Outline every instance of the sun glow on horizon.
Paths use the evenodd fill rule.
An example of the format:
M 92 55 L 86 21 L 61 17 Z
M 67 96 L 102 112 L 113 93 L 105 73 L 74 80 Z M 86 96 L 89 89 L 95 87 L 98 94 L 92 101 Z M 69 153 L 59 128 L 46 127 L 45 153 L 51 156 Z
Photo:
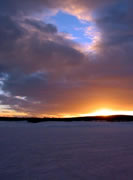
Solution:
M 126 115 L 133 116 L 133 111 L 127 111 L 117 110 L 102 108 L 104 109 L 100 109 L 95 111 L 91 113 L 81 114 L 64 114 L 66 113 L 58 114 L 40 114 L 39 116 L 39 114 L 35 116 L 36 115 L 29 114 L 22 112 L 17 112 L 13 110 L 9 109 L 6 109 L 2 111 L 0 111 L 0 116 L 3 117 L 32 117 L 45 118 L 43 117 L 52 118 L 69 118 L 80 117 L 95 116 L 103 116 L 107 117 L 105 116 L 120 115 Z
M 110 109 L 101 109 L 93 113 L 90 114 L 93 116 L 108 116 L 116 114 L 116 111 L 114 111 Z
M 95 111 L 96 112 L 85 114 L 80 115 L 82 116 L 104 116 L 119 115 L 133 115 L 133 111 L 121 111 L 123 110 L 119 111 L 118 111 L 110 109 L 102 109 Z

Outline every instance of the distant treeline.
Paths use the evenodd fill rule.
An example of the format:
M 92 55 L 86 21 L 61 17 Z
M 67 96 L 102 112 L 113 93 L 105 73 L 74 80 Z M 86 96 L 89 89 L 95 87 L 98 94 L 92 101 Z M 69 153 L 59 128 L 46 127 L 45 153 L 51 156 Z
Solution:
M 63 121 L 67 122 L 78 121 L 100 121 L 115 122 L 122 122 L 133 121 L 133 116 L 121 115 L 113 115 L 111 116 L 95 116 L 81 117 L 65 118 L 49 118 L 45 117 L 43 118 L 27 117 L 0 117 L 0 121 L 26 121 L 34 123 L 42 122 L 53 121 L 53 122 L 56 121 Z

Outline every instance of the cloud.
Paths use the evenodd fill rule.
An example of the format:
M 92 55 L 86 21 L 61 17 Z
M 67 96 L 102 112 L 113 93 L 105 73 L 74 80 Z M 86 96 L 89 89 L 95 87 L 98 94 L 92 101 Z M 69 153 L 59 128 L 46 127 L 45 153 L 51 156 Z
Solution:
M 101 100 L 104 105 L 110 102 L 110 106 L 117 100 L 118 107 L 121 107 L 122 101 L 132 107 L 131 98 L 128 94 L 132 95 L 133 86 L 131 85 L 133 73 L 132 66 L 133 51 L 132 53 L 133 40 L 132 27 L 133 29 L 132 20 L 133 14 L 129 7 L 133 5 L 131 1 L 117 1 L 112 0 L 108 1 L 90 0 L 74 0 L 62 1 L 58 0 L 54 1 L 42 1 L 40 0 L 36 1 L 32 0 L 32 1 L 7 0 L 2 2 L 0 8 L 0 58 L 0 81 L 2 82 L 0 99 L 2 104 L 5 106 L 9 106 L 13 110 L 36 115 L 49 113 L 47 114 L 56 113 L 54 114 L 66 113 L 85 113 L 92 110 L 101 104 Z M 45 18 L 38 18 L 40 13 L 44 12 L 45 16 L 50 8 L 51 11 L 62 9 L 61 10 L 66 11 L 84 20 L 92 20 L 100 34 L 100 40 L 94 42 L 96 54 L 84 52 L 80 44 L 76 43 L 73 38 L 67 38 L 67 35 L 59 32 L 58 27 L 52 24 L 47 23 Z
M 50 33 L 57 33 L 57 29 L 55 25 L 50 24 L 46 24 L 43 22 L 38 20 L 30 19 L 26 19 L 25 22 L 26 23 L 34 27 L 43 32 Z

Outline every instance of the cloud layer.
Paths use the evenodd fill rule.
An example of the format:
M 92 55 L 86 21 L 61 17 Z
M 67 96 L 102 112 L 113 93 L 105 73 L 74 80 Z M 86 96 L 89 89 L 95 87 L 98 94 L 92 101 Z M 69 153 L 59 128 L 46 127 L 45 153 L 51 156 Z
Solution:
M 13 110 L 26 113 L 30 115 L 57 114 L 78 114 L 90 112 L 102 106 L 107 106 L 119 109 L 129 110 L 133 109 L 132 97 L 133 93 L 132 79 L 133 75 L 133 53 L 132 49 L 133 45 L 132 21 L 133 15 L 131 8 L 133 4 L 131 0 L 125 1 L 120 0 L 116 2 L 113 0 L 108 1 L 104 0 L 68 0 L 64 2 L 60 0 L 50 1 L 43 0 L 33 1 L 8 0 L 2 1 L 0 8 L 0 85 L 1 89 L 0 98 L 1 105 L 9 106 Z M 66 11 L 74 15 L 83 20 L 88 20 L 94 22 L 100 34 L 100 39 L 93 48 L 93 52 L 86 53 L 81 45 L 69 39 L 62 33 L 58 29 L 54 24 L 47 23 L 46 17 L 60 10 Z

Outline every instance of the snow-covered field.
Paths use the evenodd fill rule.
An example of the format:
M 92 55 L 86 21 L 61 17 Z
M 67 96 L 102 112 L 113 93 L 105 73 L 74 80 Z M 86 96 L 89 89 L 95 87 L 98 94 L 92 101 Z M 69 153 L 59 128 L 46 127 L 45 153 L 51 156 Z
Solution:
M 0 180 L 133 180 L 133 123 L 118 123 L 96 122 L 48 122 L 35 124 L 31 124 L 26 122 L 0 122 Z

